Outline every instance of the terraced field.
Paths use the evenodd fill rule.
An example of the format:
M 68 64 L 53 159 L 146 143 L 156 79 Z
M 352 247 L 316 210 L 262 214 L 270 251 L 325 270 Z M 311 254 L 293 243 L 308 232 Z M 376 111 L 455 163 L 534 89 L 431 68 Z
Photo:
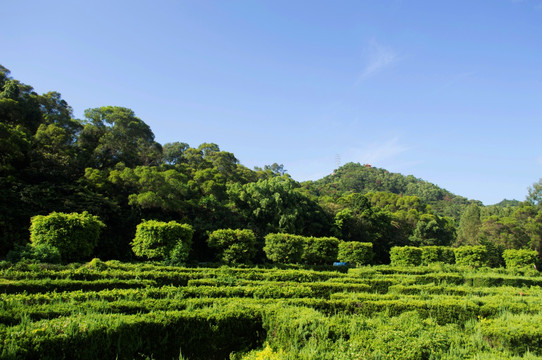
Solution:
M 261 268 L 182 268 L 100 261 L 96 259 L 89 263 L 61 266 L 3 263 L 0 278 L 0 354 L 3 359 L 326 359 L 501 359 L 515 358 L 539 359 L 542 353 L 542 277 L 532 271 L 529 276 L 498 270 L 475 271 L 454 266 L 397 267 L 383 266 L 357 268 L 346 271 Z

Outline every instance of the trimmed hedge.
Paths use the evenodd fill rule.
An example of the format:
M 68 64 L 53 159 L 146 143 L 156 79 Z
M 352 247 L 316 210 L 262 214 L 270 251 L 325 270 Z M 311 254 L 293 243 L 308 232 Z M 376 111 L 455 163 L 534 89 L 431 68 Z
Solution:
M 333 237 L 309 237 L 305 238 L 304 249 L 302 257 L 302 262 L 309 265 L 321 265 L 330 264 L 337 260 L 339 245 L 340 244 L 338 239 Z
M 303 255 L 305 242 L 305 238 L 301 236 L 282 233 L 273 233 L 265 236 L 265 245 L 263 249 L 268 259 L 276 263 L 293 264 L 300 263 Z
M 542 355 L 542 349 L 540 345 L 542 342 L 542 328 L 540 325 L 542 318 L 540 314 L 535 315 L 517 314 L 519 315 L 505 314 L 505 316 L 495 319 L 489 319 L 482 322 L 481 327 L 481 331 L 484 336 L 488 338 L 496 345 L 506 349 L 517 355 L 522 355 L 528 352 L 538 355 Z
M 30 240 L 34 246 L 47 245 L 57 248 L 63 261 L 68 262 L 72 262 L 86 259 L 91 256 L 98 242 L 101 230 L 106 226 L 97 216 L 93 216 L 86 211 L 82 213 L 65 213 L 53 212 L 46 216 L 40 215 L 32 217 L 30 229 Z
M 77 315 L 67 318 L 61 318 L 33 323 L 29 326 L 23 325 L 2 330 L 0 336 L 5 339 L 0 345 L 0 352 L 5 359 L 123 359 L 146 358 L 167 359 L 180 358 L 179 353 L 190 359 L 226 359 L 232 351 L 243 351 L 260 346 L 265 336 L 262 324 L 262 317 L 257 308 L 239 307 L 230 306 L 223 308 L 212 308 L 199 310 L 156 312 L 134 315 L 104 314 Z
M 474 268 L 478 268 L 483 267 L 488 265 L 489 258 L 488 257 L 488 252 L 485 246 L 478 245 L 480 246 L 464 246 L 456 248 L 454 250 L 456 262 L 457 265 L 465 266 L 469 266 Z
M 165 260 L 172 259 L 179 263 L 186 261 L 191 245 L 193 230 L 191 226 L 187 224 L 180 224 L 174 221 L 164 222 L 153 220 L 144 221 L 137 226 L 135 238 L 132 243 L 132 249 L 135 255 L 139 257 L 144 257 L 148 259 Z
M 507 268 L 516 268 L 533 267 L 536 263 L 538 259 L 538 254 L 536 250 L 522 249 L 516 250 L 512 249 L 508 249 L 503 252 L 503 257 L 505 261 Z
M 339 243 L 338 258 L 339 261 L 346 262 L 358 266 L 365 265 L 369 265 L 372 261 L 374 256 L 373 247 L 373 243 L 361 242 L 346 242 L 344 241 Z
M 0 271 L 0 358 L 15 359 L 171 358 L 179 358 L 179 350 L 186 359 L 241 359 L 242 353 L 260 346 L 265 341 L 287 352 L 287 356 L 312 358 L 316 356 L 327 359 L 352 358 L 444 358 L 451 353 L 468 359 L 488 348 L 503 352 L 503 358 L 530 353 L 542 354 L 540 324 L 542 307 L 542 276 L 513 276 L 503 269 L 478 271 L 454 266 L 412 267 L 373 266 L 349 269 L 346 275 L 336 271 L 311 271 L 299 269 L 253 268 L 176 268 L 147 263 L 128 264 L 96 259 L 87 264 L 71 265 L 16 264 L 10 268 L 4 264 Z M 443 349 L 438 356 L 429 349 L 429 340 Z M 413 329 L 421 326 L 428 330 L 421 340 Z M 463 352 L 470 341 L 475 341 L 478 347 Z M 438 333 L 439 326 L 445 327 L 449 333 Z M 341 356 L 347 350 L 349 356 Z
M 421 248 L 422 252 L 421 259 L 421 265 L 429 265 L 433 263 L 439 262 L 447 264 L 455 264 L 455 256 L 453 248 L 449 247 L 441 246 L 425 246 Z
M 395 266 L 417 266 L 421 265 L 422 259 L 422 251 L 419 247 L 406 246 L 404 247 L 392 247 L 390 251 L 390 256 L 391 264 Z
M 209 235 L 208 242 L 209 246 L 218 250 L 218 257 L 221 262 L 234 265 L 244 263 L 250 263 L 256 253 L 256 238 L 252 230 L 244 229 L 221 229 L 213 232 Z
M 6 259 L 11 262 L 14 263 L 21 261 L 27 261 L 43 263 L 56 264 L 61 263 L 61 256 L 60 252 L 57 247 L 45 243 L 39 244 L 33 244 L 29 243 L 24 246 L 15 245 L 15 249 L 8 252 Z

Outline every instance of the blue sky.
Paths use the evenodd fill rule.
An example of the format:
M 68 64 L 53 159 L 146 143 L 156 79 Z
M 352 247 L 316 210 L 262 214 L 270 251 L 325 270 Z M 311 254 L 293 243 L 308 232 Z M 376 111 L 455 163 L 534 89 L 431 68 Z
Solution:
M 2 4 L 2 30 L 0 34 L 0 64 L 11 70 L 13 77 L 33 86 L 40 93 L 57 90 L 73 108 L 76 117 L 82 118 L 84 109 L 108 105 L 129 107 L 152 128 L 159 143 L 181 141 L 197 147 L 202 142 L 215 142 L 250 168 L 281 162 L 295 180 L 315 180 L 332 172 L 338 162 L 359 162 L 418 177 L 464 196 L 491 204 L 506 198 L 524 200 L 528 187 L 542 176 L 542 0 L 514 0 L 394 1 L 378 0 L 336 1 L 241 1 L 231 0 L 209 1 L 9 1 Z

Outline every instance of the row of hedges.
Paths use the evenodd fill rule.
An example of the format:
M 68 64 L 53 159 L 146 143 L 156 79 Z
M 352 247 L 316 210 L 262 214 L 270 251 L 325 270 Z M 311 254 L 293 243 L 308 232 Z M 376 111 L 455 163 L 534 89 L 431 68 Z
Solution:
M 0 346 L 2 358 L 10 359 L 31 358 L 79 359 L 104 358 L 133 359 L 144 354 L 153 358 L 179 358 L 179 350 L 183 356 L 193 359 L 224 359 L 233 351 L 245 351 L 261 345 L 265 338 L 279 349 L 287 347 L 289 342 L 306 343 L 312 337 L 324 336 L 331 340 L 344 333 L 345 337 L 362 335 L 358 333 L 346 333 L 344 321 L 361 318 L 369 323 L 375 319 L 390 321 L 392 317 L 399 317 L 398 322 L 404 321 L 400 314 L 416 314 L 416 322 L 404 326 L 427 323 L 421 319 L 432 318 L 427 324 L 432 328 L 453 324 L 463 325 L 467 321 L 481 316 L 483 309 L 472 301 L 454 298 L 426 300 L 366 300 L 358 304 L 343 300 L 329 301 L 306 298 L 278 305 L 257 303 L 250 301 L 245 305 L 236 299 L 211 308 L 182 311 L 152 312 L 131 315 L 121 314 L 81 314 L 68 318 L 51 319 L 0 329 L 0 334 L 5 340 Z M 518 332 L 507 331 L 509 324 L 502 318 L 481 321 L 482 334 L 519 354 L 537 349 L 540 339 L 539 316 L 530 322 L 524 315 L 513 316 L 509 314 L 508 319 L 515 319 L 514 328 L 523 330 Z M 338 308 L 357 315 L 353 318 L 345 318 L 343 311 L 331 332 L 317 331 L 318 324 L 324 324 L 331 320 L 328 316 L 335 313 Z M 386 317 L 373 317 L 373 314 L 386 312 Z M 373 328 L 365 324 L 364 329 Z
M 86 212 L 68 214 L 54 212 L 46 216 L 36 216 L 32 218 L 31 230 L 31 244 L 12 253 L 11 260 L 18 261 L 26 258 L 43 261 L 58 262 L 71 262 L 88 258 L 94 250 L 104 225 L 98 218 Z M 331 264 L 336 259 L 358 265 L 370 264 L 373 256 L 372 244 L 355 242 L 342 242 L 332 237 L 315 238 L 286 234 L 268 234 L 264 249 L 269 259 L 277 263 L 319 265 Z M 148 220 L 137 225 L 135 237 L 132 243 L 132 250 L 136 256 L 152 260 L 160 260 L 172 265 L 182 265 L 187 261 L 191 246 L 193 231 L 192 226 L 171 221 L 167 222 Z M 221 262 L 233 265 L 243 263 L 250 263 L 256 252 L 256 238 L 253 232 L 247 229 L 220 229 L 209 234 L 208 245 L 217 251 L 217 258 Z
M 437 246 L 415 247 L 410 246 L 400 247 L 393 247 L 390 252 L 391 264 L 397 266 L 412 266 L 427 265 L 438 262 L 448 264 L 456 264 L 462 266 L 467 266 L 477 268 L 488 266 L 490 263 L 490 255 L 486 246 L 478 245 L 480 246 L 464 246 L 456 248 Z M 506 264 L 507 268 L 516 268 L 533 267 L 538 259 L 538 254 L 535 250 L 522 249 L 516 250 L 514 249 L 504 250 L 502 256 Z
M 31 245 L 18 249 L 12 257 L 14 261 L 26 258 L 55 262 L 61 261 L 70 262 L 87 258 L 92 254 L 104 225 L 98 218 L 86 212 L 66 214 L 54 212 L 46 216 L 36 216 L 32 218 L 30 230 L 31 236 Z M 365 265 L 370 263 L 373 257 L 372 244 L 357 242 L 345 242 L 333 237 L 306 237 L 289 234 L 268 234 L 265 238 L 264 250 L 268 259 L 276 263 L 292 264 L 325 265 L 337 260 L 357 265 Z M 186 262 L 191 246 L 193 231 L 191 225 L 172 222 L 144 221 L 137 226 L 135 238 L 132 243 L 132 250 L 137 256 L 153 260 L 161 260 L 172 265 L 181 265 Z M 392 265 L 409 266 L 426 265 L 437 262 L 469 266 L 477 268 L 501 263 L 500 254 L 495 254 L 484 245 L 454 248 L 439 246 L 414 247 L 410 246 L 391 248 L 390 257 Z M 250 229 L 222 229 L 209 234 L 208 241 L 209 246 L 217 250 L 218 260 L 228 264 L 250 263 L 256 252 L 256 237 Z M 538 257 L 537 251 L 522 249 L 520 250 L 505 250 L 501 257 L 509 268 L 533 267 Z
M 266 235 L 264 250 L 268 259 L 276 263 L 291 264 L 299 264 L 318 265 L 329 264 L 337 260 L 350 263 L 353 265 L 367 265 L 372 261 L 373 255 L 372 244 L 359 242 L 345 242 L 333 237 L 305 237 L 296 235 L 281 233 L 274 233 Z
M 411 347 L 428 348 L 426 340 L 433 339 L 440 344 L 455 343 L 459 336 L 469 339 L 472 333 L 463 333 L 474 326 L 479 340 L 490 339 L 492 344 L 522 353 L 537 350 L 540 333 L 534 320 L 525 326 L 519 316 L 513 326 L 521 331 L 508 332 L 503 314 L 516 320 L 516 314 L 539 321 L 542 276 L 530 277 L 512 275 L 503 270 L 472 271 L 461 267 L 446 267 L 450 272 L 443 272 L 441 266 L 427 267 L 364 267 L 349 269 L 348 273 L 252 268 L 176 268 L 148 263 L 124 264 L 114 261 L 102 262 L 95 260 L 87 264 L 48 266 L 39 271 L 37 266 L 12 270 L 0 267 L 0 283 L 18 288 L 0 289 L 0 358 L 95 358 L 98 350 L 104 358 L 179 358 L 179 347 L 184 358 L 198 359 L 239 358 L 228 356 L 231 351 L 244 351 L 261 345 L 263 341 L 277 346 L 275 350 L 287 347 L 290 339 L 300 346 L 322 340 L 322 348 L 302 358 L 313 358 L 329 349 L 334 349 L 335 353 L 317 357 L 329 359 L 360 358 L 360 341 L 368 339 L 364 345 L 373 346 L 375 336 L 381 336 L 385 344 L 371 358 L 387 354 L 385 345 L 397 340 Z M 422 325 L 427 327 L 427 338 L 417 345 L 412 345 L 411 330 Z M 436 338 L 435 331 L 440 325 L 458 332 L 443 338 Z M 382 332 L 369 333 L 373 327 L 366 324 L 382 321 Z M 180 278 L 186 280 L 185 286 L 159 286 L 164 282 L 178 282 Z M 352 346 L 353 356 L 343 357 L 340 352 Z M 78 354 L 69 354 L 78 346 L 84 347 Z M 402 323 L 413 314 L 417 317 L 410 323 Z M 330 325 L 324 334 L 318 324 Z M 218 338 L 208 338 L 215 331 L 219 331 Z M 392 358 L 410 358 L 398 353 Z M 100 280 L 83 282 L 74 278 Z M 141 325 L 139 333 L 133 328 Z M 248 331 L 259 335 L 253 338 Z M 127 289 L 117 289 L 124 284 Z M 350 323 L 360 318 L 360 323 Z
M 9 260 L 14 262 L 22 260 L 35 260 L 54 263 L 65 262 L 72 262 L 87 259 L 91 256 L 98 242 L 101 232 L 106 225 L 97 217 L 86 212 L 80 213 L 64 213 L 54 212 L 48 215 L 41 215 L 35 216 L 31 219 L 30 234 L 31 243 L 23 247 L 18 247 L 7 256 Z M 144 221 L 137 226 L 135 238 L 132 243 L 132 250 L 137 256 L 155 260 L 165 260 L 172 264 L 179 265 L 186 261 L 190 250 L 193 230 L 190 225 L 177 223 L 173 221 L 167 223 L 153 220 Z
M 244 307 L 230 307 L 224 308 L 212 308 L 197 310 L 160 312 L 134 315 L 114 314 L 99 314 L 81 315 L 32 323 L 26 327 L 22 325 L 0 330 L 0 338 L 7 339 L 0 343 L 0 354 L 3 359 L 93 359 L 99 358 L 112 359 L 128 359 L 141 358 L 141 354 L 152 355 L 152 358 L 163 359 L 180 358 L 180 354 L 191 359 L 225 359 L 233 351 L 247 350 L 261 344 L 265 336 L 260 311 Z

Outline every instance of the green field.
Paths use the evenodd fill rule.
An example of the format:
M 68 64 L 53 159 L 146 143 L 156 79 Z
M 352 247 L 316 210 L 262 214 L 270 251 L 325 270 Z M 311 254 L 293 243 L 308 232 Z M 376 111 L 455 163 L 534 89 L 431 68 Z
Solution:
M 2 263 L 0 282 L 0 351 L 2 359 L 325 359 L 473 359 L 542 358 L 542 277 L 533 272 L 513 273 L 500 269 L 474 271 L 456 266 L 406 267 L 379 266 L 354 268 L 347 271 L 263 268 L 182 268 L 145 264 L 129 264 L 116 261 L 102 262 L 96 259 L 87 264 L 51 265 Z

